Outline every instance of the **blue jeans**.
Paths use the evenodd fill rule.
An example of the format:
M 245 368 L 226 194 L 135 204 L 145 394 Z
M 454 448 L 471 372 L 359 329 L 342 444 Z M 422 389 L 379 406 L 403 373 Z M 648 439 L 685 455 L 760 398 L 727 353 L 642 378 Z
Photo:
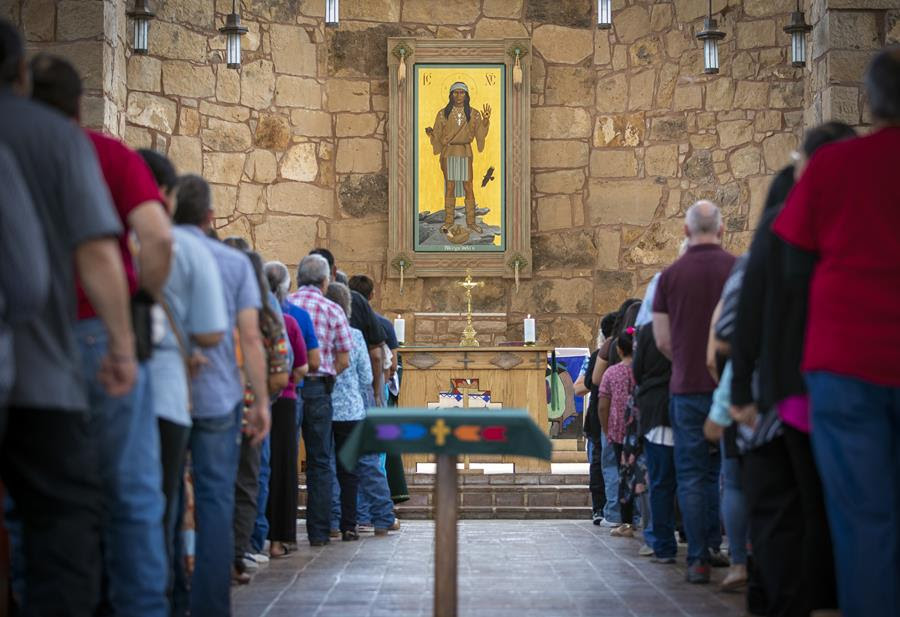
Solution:
M 240 431 L 243 402 L 239 402 L 228 414 L 219 417 L 194 419 L 190 441 L 195 503 L 196 551 L 196 567 L 191 582 L 190 596 L 192 617 L 205 616 L 213 617 L 230 615 L 230 586 L 233 557 L 233 525 L 235 485 L 241 436 Z
M 330 513 L 332 501 L 332 484 L 334 476 L 333 460 L 332 413 L 331 395 L 326 390 L 324 383 L 307 379 L 301 391 L 303 406 L 301 430 L 306 449 L 307 461 L 307 533 L 309 541 L 319 541 L 328 540 L 330 528 Z
M 261 446 L 260 469 L 258 479 L 259 485 L 259 489 L 257 501 L 257 516 L 253 532 L 251 536 L 251 548 L 258 553 L 262 551 L 269 532 L 269 523 L 266 515 L 271 472 L 270 459 L 271 454 L 270 443 L 270 438 L 268 435 L 264 440 Z
M 806 376 L 811 401 L 812 421 L 812 444 L 825 495 L 825 503 L 833 539 L 840 609 L 845 617 L 886 617 L 900 615 L 900 388 L 874 385 L 860 380 L 822 372 L 814 372 Z
M 159 437 L 157 420 L 153 411 L 147 371 L 140 366 L 135 386 L 129 394 L 116 398 L 109 397 L 96 376 L 106 352 L 108 339 L 105 327 L 99 319 L 87 319 L 76 323 L 75 330 L 80 350 L 82 369 L 88 392 L 90 408 L 99 450 L 101 476 L 104 492 L 107 519 L 103 528 L 104 552 L 104 571 L 108 580 L 108 600 L 117 615 L 164 616 L 168 614 L 166 591 L 168 577 L 167 556 L 163 525 L 165 501 L 162 491 L 162 470 L 159 449 Z
M 748 523 L 748 512 L 741 479 L 741 467 L 739 459 L 723 457 L 721 473 L 722 479 L 722 495 L 721 500 L 722 516 L 729 542 L 730 562 L 734 565 L 745 565 L 747 561 Z M 724 453 L 724 441 L 721 446 Z
M 676 478 L 674 462 L 674 447 L 654 444 L 644 440 L 644 451 L 646 456 L 650 494 L 651 525 L 644 532 L 645 540 L 658 558 L 675 558 L 677 551 L 677 544 L 675 536 L 675 506 Z
M 604 481 L 606 500 L 603 513 L 603 517 L 608 521 L 614 523 L 622 523 L 620 507 L 618 496 L 619 488 L 619 477 L 618 462 L 616 458 L 614 448 L 612 444 L 608 439 L 605 433 L 601 434 L 602 449 L 601 453 L 602 473 Z
M 375 528 L 385 529 L 391 526 L 395 519 L 393 511 L 394 505 L 391 498 L 386 475 L 381 464 L 381 454 L 367 454 L 360 457 L 357 464 L 356 471 L 359 477 L 358 510 L 360 517 L 366 515 L 365 521 L 371 523 Z
M 719 494 L 720 452 L 705 440 L 703 433 L 703 425 L 708 414 L 712 398 L 711 394 L 691 395 L 672 395 L 670 399 L 670 420 L 675 439 L 674 454 L 678 497 L 688 542 L 687 561 L 689 565 L 708 562 L 710 551 L 718 551 L 721 544 L 721 536 L 719 510 Z

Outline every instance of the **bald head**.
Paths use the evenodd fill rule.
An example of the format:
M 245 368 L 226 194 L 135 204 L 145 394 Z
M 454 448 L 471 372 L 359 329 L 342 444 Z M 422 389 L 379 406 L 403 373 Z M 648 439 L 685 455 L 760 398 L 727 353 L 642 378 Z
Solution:
M 712 202 L 707 200 L 700 200 L 692 205 L 687 211 L 685 219 L 685 233 L 691 244 L 721 242 L 722 220 L 720 209 Z

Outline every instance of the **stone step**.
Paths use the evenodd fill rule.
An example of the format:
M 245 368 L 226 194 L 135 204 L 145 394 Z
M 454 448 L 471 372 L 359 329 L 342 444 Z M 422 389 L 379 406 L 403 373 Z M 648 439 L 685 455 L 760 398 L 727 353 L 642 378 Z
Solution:
M 458 477 L 460 485 L 534 485 L 538 484 L 553 485 L 589 485 L 589 474 L 553 474 L 533 473 L 489 474 L 478 473 L 466 474 L 460 473 Z M 419 485 L 430 485 L 434 483 L 435 474 L 421 473 L 407 474 L 406 478 L 408 486 Z M 300 484 L 305 491 L 306 479 L 306 473 L 301 473 L 298 479 Z
M 484 506 L 463 506 L 458 509 L 458 519 L 479 519 L 534 520 L 581 519 L 591 519 L 592 507 L 520 507 Z M 401 504 L 397 509 L 398 517 L 402 520 L 433 520 L 433 508 L 429 506 L 408 506 Z M 306 515 L 306 506 L 298 506 L 298 518 L 304 519 Z
M 585 451 L 572 450 L 553 450 L 551 459 L 552 463 L 588 463 Z

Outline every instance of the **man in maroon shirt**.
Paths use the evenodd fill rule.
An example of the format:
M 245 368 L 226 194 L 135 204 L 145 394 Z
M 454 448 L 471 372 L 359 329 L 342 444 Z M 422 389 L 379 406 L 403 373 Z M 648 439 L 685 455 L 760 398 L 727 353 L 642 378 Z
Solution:
M 689 247 L 686 253 L 662 273 L 659 279 L 653 305 L 653 332 L 659 350 L 672 361 L 672 374 L 670 382 L 670 417 L 675 439 L 675 463 L 678 495 L 688 542 L 688 583 L 708 583 L 710 577 L 709 566 L 720 561 L 719 482 L 720 456 L 704 439 L 703 426 L 709 411 L 715 384 L 706 367 L 706 346 L 711 318 L 735 259 L 720 247 L 723 230 L 721 214 L 716 205 L 708 201 L 700 201 L 689 207 L 685 220 L 685 234 L 689 240 Z
M 810 283 L 808 317 L 803 364 L 811 401 L 812 444 L 822 480 L 835 553 L 840 610 L 845 617 L 900 616 L 900 234 L 900 183 L 896 177 L 900 168 L 900 46 L 879 52 L 867 69 L 866 88 L 875 130 L 867 136 L 823 146 L 815 153 L 774 224 L 772 230 L 790 244 L 818 256 Z
M 98 446 L 107 517 L 102 530 L 105 543 L 103 566 L 108 585 L 107 599 L 116 615 L 164 616 L 169 613 L 165 593 L 168 572 L 162 523 L 164 506 L 157 421 L 149 397 L 147 368 L 141 363 L 133 390 L 122 397 L 109 396 L 98 384 L 99 359 L 105 354 L 107 343 L 106 332 L 91 303 L 78 284 L 78 321 L 75 327 Z M 139 321 L 141 312 L 147 317 L 168 276 L 172 247 L 171 226 L 152 173 L 139 155 L 118 140 L 93 131 L 85 131 L 95 150 L 111 198 L 125 231 L 119 237 L 119 244 L 131 295 L 137 339 L 141 339 Z M 81 80 L 74 68 L 65 59 L 40 54 L 32 60 L 33 98 L 56 109 L 76 122 L 80 120 Z M 137 239 L 136 268 L 129 243 L 131 231 Z

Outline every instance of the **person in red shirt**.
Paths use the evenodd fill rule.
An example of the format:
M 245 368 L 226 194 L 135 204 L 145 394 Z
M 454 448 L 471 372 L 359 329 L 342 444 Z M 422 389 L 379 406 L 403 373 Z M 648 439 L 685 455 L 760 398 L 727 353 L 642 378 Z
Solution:
M 867 136 L 823 146 L 813 156 L 773 226 L 774 232 L 787 242 L 818 257 L 810 283 L 808 318 L 803 361 L 811 404 L 812 445 L 823 484 L 834 547 L 840 609 L 845 617 L 900 616 L 900 235 L 900 183 L 896 178 L 900 165 L 900 46 L 880 51 L 867 70 L 866 87 L 875 129 Z
M 146 366 L 139 365 L 134 389 L 125 396 L 109 396 L 99 385 L 100 359 L 106 355 L 107 339 L 106 330 L 79 283 L 78 290 L 78 321 L 74 329 L 81 351 L 82 365 L 98 447 L 105 508 L 109 514 L 103 523 L 104 549 L 103 570 L 108 583 L 107 600 L 115 613 L 163 617 L 167 615 L 166 586 L 168 575 L 163 528 L 164 505 L 157 422 L 151 402 Z M 153 175 L 141 157 L 118 140 L 90 130 L 86 133 L 94 147 L 106 185 L 125 232 L 118 238 L 131 298 L 138 360 L 146 360 L 152 347 L 150 313 L 165 283 L 172 255 L 171 225 Z M 31 62 L 34 87 L 32 98 L 54 108 L 75 122 L 79 122 L 82 85 L 77 71 L 64 59 L 39 53 Z M 130 244 L 132 231 L 137 241 L 134 261 Z

